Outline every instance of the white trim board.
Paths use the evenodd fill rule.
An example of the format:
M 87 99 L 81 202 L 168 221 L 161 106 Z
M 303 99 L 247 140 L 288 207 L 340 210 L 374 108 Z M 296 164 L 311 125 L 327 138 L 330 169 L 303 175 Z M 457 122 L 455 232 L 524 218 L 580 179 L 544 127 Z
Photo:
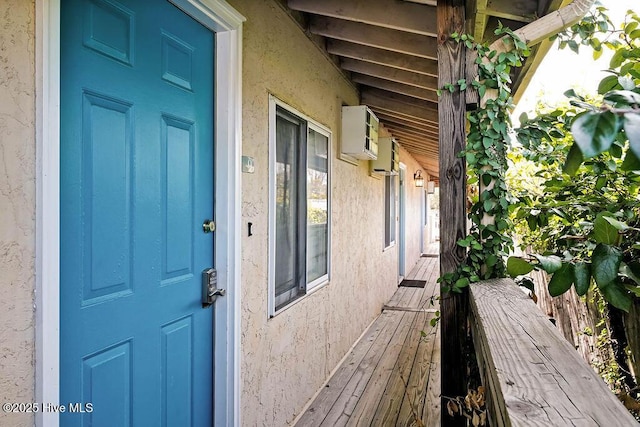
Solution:
M 240 239 L 241 168 L 242 102 L 242 24 L 245 19 L 223 0 L 168 0 L 216 33 L 216 124 L 215 182 L 227 185 L 217 185 L 215 215 L 217 225 L 215 259 L 219 280 L 227 290 L 227 296 L 216 302 L 215 315 L 215 332 L 214 372 L 217 390 L 225 390 L 214 397 L 214 425 L 241 425 L 240 414 Z M 60 0 L 36 0 L 36 249 L 36 402 L 59 403 L 59 359 L 60 285 L 59 281 L 60 143 L 59 125 L 60 85 Z M 40 413 L 36 414 L 36 425 L 40 427 L 59 427 L 58 413 Z

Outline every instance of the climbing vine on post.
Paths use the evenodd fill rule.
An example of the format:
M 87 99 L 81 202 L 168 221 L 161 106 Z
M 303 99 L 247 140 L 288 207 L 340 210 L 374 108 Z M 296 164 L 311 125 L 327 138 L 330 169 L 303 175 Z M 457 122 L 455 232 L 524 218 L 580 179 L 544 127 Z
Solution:
M 466 148 L 460 155 L 465 157 L 467 163 L 468 183 L 478 189 L 471 197 L 470 219 L 472 224 L 469 234 L 456 243 L 468 250 L 466 260 L 453 272 L 444 274 L 439 280 L 445 291 L 458 292 L 473 282 L 505 276 L 506 268 L 503 260 L 514 245 L 508 231 L 511 227 L 509 216 L 510 201 L 505 181 L 506 161 L 506 146 L 511 125 L 509 111 L 513 105 L 510 73 L 513 67 L 521 67 L 523 59 L 529 54 L 528 46 L 509 29 L 501 26 L 494 31 L 510 49 L 504 52 L 492 51 L 488 45 L 475 42 L 471 36 L 464 34 L 451 34 L 454 39 L 477 53 L 478 78 L 474 81 L 459 80 L 456 84 L 445 85 L 442 89 L 450 92 L 467 90 L 471 87 L 477 90 L 482 101 L 476 110 L 467 113 L 469 125 Z

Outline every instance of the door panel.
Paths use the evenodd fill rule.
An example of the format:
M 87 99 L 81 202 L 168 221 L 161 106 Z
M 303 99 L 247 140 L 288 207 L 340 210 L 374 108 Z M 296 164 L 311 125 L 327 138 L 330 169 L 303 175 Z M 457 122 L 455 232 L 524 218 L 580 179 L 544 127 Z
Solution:
M 93 403 L 93 412 L 61 414 L 61 426 L 211 426 L 213 394 L 213 308 L 201 308 L 201 271 L 213 264 L 213 235 L 202 233 L 202 221 L 213 217 L 213 100 L 214 34 L 164 0 L 62 0 L 61 11 L 61 403 Z

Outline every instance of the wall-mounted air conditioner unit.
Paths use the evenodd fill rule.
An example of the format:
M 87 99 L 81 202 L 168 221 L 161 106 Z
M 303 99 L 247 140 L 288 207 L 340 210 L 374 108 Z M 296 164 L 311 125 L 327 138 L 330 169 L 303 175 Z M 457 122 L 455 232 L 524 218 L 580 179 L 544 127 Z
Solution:
M 379 121 L 372 111 L 366 106 L 346 106 L 342 107 L 342 119 L 341 152 L 355 158 L 368 160 L 377 158 L 378 148 L 378 135 Z
M 370 162 L 371 172 L 374 173 L 384 175 L 397 175 L 399 170 L 399 147 L 395 139 L 390 137 L 381 137 L 378 141 L 378 155 L 377 159 Z

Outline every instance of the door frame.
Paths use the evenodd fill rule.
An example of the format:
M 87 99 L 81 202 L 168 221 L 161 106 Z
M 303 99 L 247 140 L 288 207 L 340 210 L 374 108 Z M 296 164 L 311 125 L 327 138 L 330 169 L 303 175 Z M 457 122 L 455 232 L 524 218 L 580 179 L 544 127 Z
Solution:
M 407 177 L 406 173 L 407 169 L 405 163 L 399 163 L 399 170 L 398 177 L 399 175 L 398 196 L 398 219 L 399 217 L 398 226 L 398 283 L 406 276 L 406 196 L 406 191 Z
M 215 214 L 216 226 L 214 260 L 218 273 L 218 280 L 227 290 L 227 295 L 216 302 L 214 320 L 214 417 L 214 425 L 240 425 L 240 242 L 241 228 L 240 205 L 241 201 L 242 69 L 242 25 L 245 18 L 223 0 L 168 0 L 216 34 L 215 93 L 216 116 L 214 125 L 215 137 Z M 60 0 L 36 0 L 35 11 L 36 145 L 36 287 L 35 302 L 36 342 L 35 401 L 59 404 L 60 310 L 60 226 Z M 59 414 L 38 412 L 36 416 L 36 425 L 40 427 L 59 427 Z

